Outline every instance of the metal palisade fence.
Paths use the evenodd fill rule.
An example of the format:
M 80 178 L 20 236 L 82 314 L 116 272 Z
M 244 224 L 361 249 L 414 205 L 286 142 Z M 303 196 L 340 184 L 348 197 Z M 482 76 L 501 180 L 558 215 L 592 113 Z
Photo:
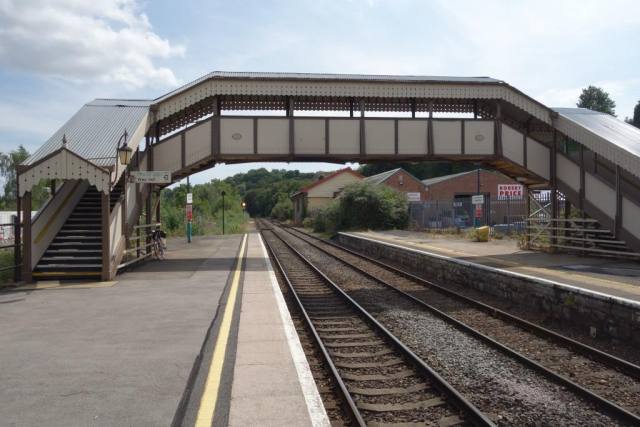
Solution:
M 430 200 L 410 203 L 410 219 L 412 228 L 428 230 L 453 230 L 471 228 L 475 226 L 475 206 L 471 202 L 470 196 L 450 199 L 438 200 Z M 485 197 L 482 211 L 481 226 L 489 225 L 491 234 L 498 232 L 505 234 L 517 233 L 522 234 L 526 232 L 526 223 L 525 219 L 529 218 L 528 206 L 526 198 L 517 199 L 505 198 L 498 199 L 494 198 L 490 199 Z M 549 204 L 549 192 L 542 192 L 533 195 L 542 205 Z

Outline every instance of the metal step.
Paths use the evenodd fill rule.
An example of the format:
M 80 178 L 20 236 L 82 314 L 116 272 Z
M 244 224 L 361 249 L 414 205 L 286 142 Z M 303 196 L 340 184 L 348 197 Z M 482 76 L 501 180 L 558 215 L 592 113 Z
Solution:
M 56 238 L 54 238 L 54 242 L 59 239 L 60 240 L 65 240 L 69 241 L 74 240 L 82 240 L 86 241 L 87 240 L 94 241 L 97 243 L 101 243 L 101 238 L 98 239 L 94 236 L 85 236 L 80 235 L 76 236 L 56 236 Z
M 59 234 L 71 234 L 73 233 L 78 235 L 91 234 L 101 234 L 101 230 L 99 229 L 89 230 L 91 229 L 78 229 L 74 228 L 64 229 L 64 228 L 60 230 Z

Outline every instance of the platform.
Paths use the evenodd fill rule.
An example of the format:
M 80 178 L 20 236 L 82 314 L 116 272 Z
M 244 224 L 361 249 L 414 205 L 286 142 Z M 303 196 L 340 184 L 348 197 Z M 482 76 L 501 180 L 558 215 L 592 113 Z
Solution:
M 632 261 L 607 258 L 585 257 L 569 254 L 552 254 L 536 251 L 527 251 L 518 249 L 515 240 L 492 240 L 488 243 L 474 242 L 468 239 L 440 236 L 423 232 L 397 231 L 359 232 L 351 232 L 351 234 L 457 259 L 511 272 L 532 276 L 591 291 L 635 301 L 640 301 L 640 264 Z
M 243 235 L 198 237 L 189 245 L 182 239 L 170 239 L 166 260 L 149 262 L 106 283 L 44 282 L 0 294 L 0 384 L 0 417 L 2 425 L 101 426 L 221 425 L 244 426 L 328 426 L 326 415 L 259 235 L 252 231 L 244 241 Z

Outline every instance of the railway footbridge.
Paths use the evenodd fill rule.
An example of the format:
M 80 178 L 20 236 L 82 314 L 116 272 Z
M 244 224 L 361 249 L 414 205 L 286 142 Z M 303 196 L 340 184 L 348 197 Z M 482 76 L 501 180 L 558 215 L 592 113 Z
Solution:
M 165 185 L 131 183 L 128 178 L 134 171 L 168 171 L 173 182 L 221 163 L 284 161 L 361 162 L 400 161 L 413 162 L 436 161 L 470 162 L 502 172 L 533 189 L 551 190 L 550 216 L 557 218 L 559 193 L 633 251 L 640 250 L 640 130 L 605 114 L 580 108 L 548 108 L 503 81 L 485 77 L 446 77 L 214 72 L 154 100 L 97 99 L 85 105 L 18 169 L 19 205 L 25 213 L 31 210 L 31 188 L 43 179 L 64 181 L 31 221 L 24 221 L 23 279 L 92 276 L 109 281 L 123 265 L 145 256 L 145 251 L 131 245 L 132 238 L 144 241 L 147 230 L 160 220 L 159 192 Z M 122 163 L 118 152 L 132 151 L 132 161 Z M 564 228 L 550 227 L 553 236 Z

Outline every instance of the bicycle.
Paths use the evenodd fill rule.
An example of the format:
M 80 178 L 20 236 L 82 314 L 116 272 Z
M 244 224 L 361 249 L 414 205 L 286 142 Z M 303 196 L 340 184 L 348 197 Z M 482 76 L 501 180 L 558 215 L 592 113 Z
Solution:
M 152 240 L 153 244 L 152 249 L 157 259 L 164 260 L 165 254 L 165 247 L 162 240 L 166 238 L 167 234 L 158 227 L 153 232 Z

